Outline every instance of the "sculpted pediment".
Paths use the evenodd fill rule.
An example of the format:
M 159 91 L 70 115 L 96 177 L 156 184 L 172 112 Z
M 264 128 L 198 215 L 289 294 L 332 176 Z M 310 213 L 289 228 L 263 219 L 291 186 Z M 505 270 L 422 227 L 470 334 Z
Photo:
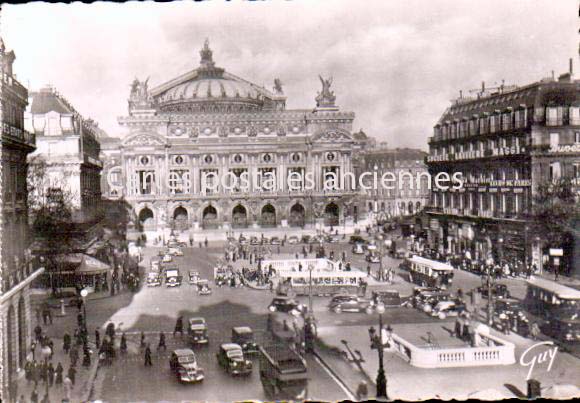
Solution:
M 346 130 L 338 128 L 328 128 L 318 132 L 313 135 L 312 140 L 318 142 L 332 142 L 351 141 L 352 139 L 350 133 Z
M 123 141 L 123 145 L 128 146 L 158 146 L 165 145 L 166 143 L 165 139 L 157 134 L 149 133 L 139 133 L 130 136 Z

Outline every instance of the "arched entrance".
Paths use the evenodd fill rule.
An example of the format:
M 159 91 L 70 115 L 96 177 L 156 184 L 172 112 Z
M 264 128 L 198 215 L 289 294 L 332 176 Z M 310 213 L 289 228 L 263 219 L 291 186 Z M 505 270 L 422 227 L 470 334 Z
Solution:
M 299 203 L 296 203 L 291 207 L 290 212 L 290 216 L 289 225 L 293 227 L 303 227 L 305 223 L 305 210 L 303 206 Z
M 330 226 L 335 226 L 339 225 L 339 208 L 334 202 L 330 203 L 325 207 L 324 216 L 325 225 Z
M 243 228 L 247 227 L 247 211 L 245 207 L 240 204 L 239 204 L 233 208 L 232 213 L 232 226 L 236 228 Z
M 211 205 L 209 205 L 203 210 L 202 215 L 202 225 L 204 229 L 211 228 L 217 228 L 218 224 L 217 216 L 217 212 L 216 208 Z
M 138 215 L 140 227 L 141 226 L 144 230 L 151 230 L 155 229 L 155 224 L 153 211 L 150 208 L 146 207 L 139 212 L 139 217 Z
M 261 214 L 261 225 L 264 227 L 275 227 L 276 225 L 276 211 L 274 207 L 270 204 L 266 204 L 262 209 Z
M 27 349 L 26 336 L 26 326 L 25 309 L 25 305 L 24 298 L 21 296 L 19 300 L 18 307 L 18 361 L 20 369 L 24 367 L 26 360 Z
M 14 353 L 13 349 L 14 343 L 14 332 L 15 316 L 14 307 L 11 305 L 9 308 L 7 315 L 6 333 L 7 351 L 7 356 L 5 359 L 6 367 L 8 374 L 8 383 L 10 386 L 15 370 Z
M 415 207 L 415 212 L 419 212 L 421 209 L 421 203 L 418 201 L 417 200 Z
M 184 207 L 180 206 L 174 210 L 173 218 L 175 223 L 175 229 L 180 230 L 184 230 L 188 228 L 189 227 L 188 220 L 188 213 L 187 211 Z
M 414 207 L 412 202 L 410 201 L 408 204 L 408 211 L 409 215 L 412 215 L 414 211 Z

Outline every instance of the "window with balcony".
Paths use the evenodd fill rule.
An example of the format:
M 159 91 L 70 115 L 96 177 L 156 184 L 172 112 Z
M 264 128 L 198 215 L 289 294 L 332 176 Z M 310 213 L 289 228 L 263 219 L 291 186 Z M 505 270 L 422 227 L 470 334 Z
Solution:
M 575 132 L 574 135 L 574 141 L 577 145 L 578 144 L 580 143 L 580 132 Z
M 520 128 L 524 128 L 526 125 L 526 109 L 523 109 L 515 111 L 514 115 L 515 121 L 515 128 L 520 129 Z
M 573 179 L 580 179 L 580 163 L 574 163 L 572 166 L 572 174 Z
M 500 118 L 499 115 L 492 115 L 490 118 L 490 125 L 489 132 L 492 133 L 496 133 L 498 130 L 499 132 L 499 122 Z
M 580 125 L 580 107 L 574 106 L 576 107 L 570 107 L 569 113 L 570 121 L 570 125 Z
M 561 178 L 561 167 L 560 162 L 554 162 L 550 164 L 549 171 L 549 179 L 553 181 Z
M 558 148 L 559 144 L 559 133 L 550 133 L 550 148 Z
M 502 114 L 502 129 L 503 131 L 507 131 L 512 129 L 512 117 L 511 113 L 506 113 Z
M 559 126 L 563 124 L 563 107 L 547 107 L 546 110 L 546 125 L 551 126 Z
M 479 119 L 479 128 L 480 134 L 487 134 L 489 131 L 489 118 L 485 117 L 483 117 Z

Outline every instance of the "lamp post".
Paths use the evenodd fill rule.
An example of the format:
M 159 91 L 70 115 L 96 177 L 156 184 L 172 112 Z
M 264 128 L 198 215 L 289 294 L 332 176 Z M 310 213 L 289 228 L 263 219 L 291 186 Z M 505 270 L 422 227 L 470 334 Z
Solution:
M 86 289 L 82 289 L 80 293 L 83 303 L 83 313 L 85 324 L 85 328 L 86 326 L 87 321 L 86 310 L 86 298 L 88 295 L 88 290 Z
M 308 306 L 309 312 L 309 316 L 312 316 L 313 318 L 313 313 L 312 294 L 312 271 L 314 270 L 314 266 L 311 264 L 308 265 L 309 277 L 309 308 Z
M 378 349 L 379 367 L 376 380 L 376 385 L 377 389 L 376 396 L 377 399 L 388 399 L 387 390 L 387 381 L 384 366 L 384 348 L 389 346 L 389 341 L 392 336 L 392 329 L 389 324 L 385 329 L 383 326 L 382 315 L 385 307 L 380 304 L 376 308 L 379 315 L 379 329 L 378 334 L 375 328 L 371 326 L 368 331 L 371 344 L 371 349 Z

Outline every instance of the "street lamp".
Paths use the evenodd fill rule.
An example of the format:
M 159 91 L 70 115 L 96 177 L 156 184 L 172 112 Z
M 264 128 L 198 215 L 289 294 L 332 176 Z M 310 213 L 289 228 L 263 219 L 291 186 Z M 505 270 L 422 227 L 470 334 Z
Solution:
M 86 325 L 87 320 L 86 313 L 86 298 L 88 295 L 88 290 L 86 289 L 82 289 L 80 292 L 81 298 L 82 296 L 83 306 L 83 314 L 85 322 L 85 327 Z
M 384 366 L 384 348 L 389 346 L 389 341 L 392 336 L 392 328 L 388 324 L 386 328 L 383 328 L 383 324 L 382 315 L 385 309 L 383 305 L 379 304 L 376 309 L 379 314 L 379 329 L 378 334 L 375 328 L 371 326 L 368 331 L 371 344 L 371 349 L 378 349 L 379 367 L 376 380 L 377 391 L 376 396 L 377 398 L 388 399 L 387 390 L 387 381 Z

